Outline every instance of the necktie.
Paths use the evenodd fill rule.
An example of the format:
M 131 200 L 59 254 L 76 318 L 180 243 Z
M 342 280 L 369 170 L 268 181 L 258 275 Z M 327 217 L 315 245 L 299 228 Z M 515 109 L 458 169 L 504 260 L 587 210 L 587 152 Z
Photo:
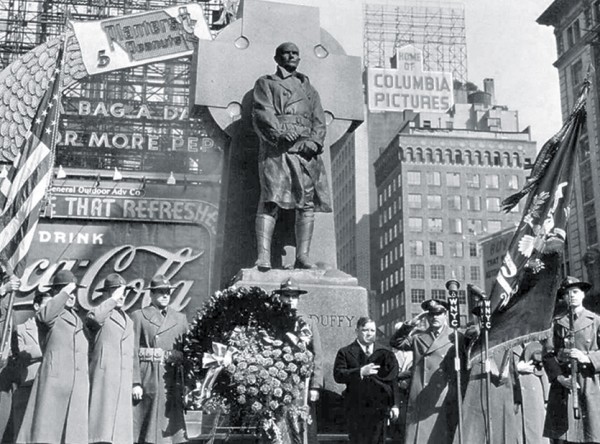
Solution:
M 365 353 L 367 357 L 370 357 L 372 353 L 371 347 L 367 345 Z

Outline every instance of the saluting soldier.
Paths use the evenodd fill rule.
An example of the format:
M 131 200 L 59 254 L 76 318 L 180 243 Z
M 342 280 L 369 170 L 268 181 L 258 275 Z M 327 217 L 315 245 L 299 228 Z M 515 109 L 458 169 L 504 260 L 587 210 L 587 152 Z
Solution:
M 574 316 L 573 330 L 571 333 L 569 314 L 555 320 L 553 335 L 547 345 L 548 353 L 544 358 L 544 365 L 551 384 L 543 436 L 571 443 L 600 443 L 600 316 L 584 308 L 582 303 L 586 292 L 592 285 L 573 277 L 567 277 L 562 283 L 557 296 L 565 298 Z M 572 385 L 571 372 L 572 359 L 577 361 L 576 387 Z M 573 407 L 578 407 L 581 417 L 576 419 Z M 578 404 L 574 405 L 574 390 L 578 391 Z
M 186 441 L 184 434 L 184 423 L 181 387 L 177 382 L 177 364 L 183 357 L 182 351 L 173 349 L 175 341 L 187 331 L 187 320 L 184 314 L 180 313 L 169 307 L 173 287 L 164 275 L 155 275 L 149 287 L 151 300 L 150 305 L 133 313 L 135 350 L 133 382 L 133 399 L 137 403 L 134 407 L 134 440 L 138 443 L 178 443 Z
M 37 443 L 52 443 L 87 444 L 88 436 L 88 394 L 89 390 L 88 369 L 88 341 L 83 321 L 78 311 L 76 296 L 76 289 L 83 286 L 77 284 L 77 279 L 70 270 L 59 270 L 54 277 L 51 286 L 51 292 L 55 294 L 36 316 L 43 355 L 41 366 L 34 382 L 18 437 L 17 442 L 26 444 Z
M 410 334 L 420 321 L 421 316 L 405 324 L 397 331 L 392 339 L 392 346 L 400 350 L 413 351 L 413 361 L 407 409 L 405 440 L 406 444 L 452 443 L 455 430 L 458 421 L 457 388 L 456 373 L 454 367 L 454 359 L 456 351 L 454 345 L 454 331 L 448 325 L 448 302 L 432 299 L 423 302 L 421 306 L 429 326 L 426 330 Z
M 129 444 L 133 442 L 132 415 L 132 390 L 134 346 L 133 321 L 123 310 L 125 299 L 125 281 L 119 274 L 113 273 L 106 277 L 102 287 L 96 290 L 103 293 L 104 300 L 100 304 L 89 311 L 86 318 L 86 323 L 92 335 L 90 362 L 89 443 Z

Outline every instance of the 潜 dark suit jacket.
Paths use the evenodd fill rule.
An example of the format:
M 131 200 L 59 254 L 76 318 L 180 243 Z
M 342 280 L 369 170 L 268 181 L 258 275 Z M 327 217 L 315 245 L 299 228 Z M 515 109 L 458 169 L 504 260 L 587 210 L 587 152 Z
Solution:
M 334 365 L 334 378 L 337 383 L 346 384 L 344 398 L 348 422 L 356 418 L 362 420 L 367 417 L 385 417 L 395 402 L 397 394 L 395 381 L 398 375 L 398 364 L 394 354 L 391 350 L 378 344 L 374 344 L 372 355 L 367 357 L 358 343 L 354 342 L 338 351 Z M 361 378 L 359 368 L 370 363 L 381 365 L 378 374 Z

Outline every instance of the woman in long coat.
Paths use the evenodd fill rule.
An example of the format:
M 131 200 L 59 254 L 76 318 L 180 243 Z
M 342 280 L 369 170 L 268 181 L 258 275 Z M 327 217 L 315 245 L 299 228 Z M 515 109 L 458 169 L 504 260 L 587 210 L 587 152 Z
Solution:
M 39 328 L 40 342 L 43 353 L 43 360 L 34 383 L 17 440 L 18 443 L 88 444 L 88 341 L 84 328 L 84 323 L 77 312 L 74 292 L 76 287 L 76 278 L 69 270 L 61 270 L 55 276 L 52 283 L 53 291 L 60 290 L 36 316 Z
M 422 307 L 426 312 L 430 328 L 410 335 L 415 326 L 407 323 L 394 336 L 392 345 L 398 350 L 413 351 L 413 365 L 407 410 L 405 440 L 405 444 L 441 444 L 452 443 L 458 417 L 456 373 L 454 367 L 455 348 L 454 343 L 454 332 L 447 324 L 447 303 L 440 301 L 431 300 L 423 302 Z
M 111 274 L 105 279 L 104 286 L 99 290 L 110 296 L 99 305 L 91 309 L 86 318 L 87 327 L 93 335 L 91 342 L 90 367 L 89 443 L 109 442 L 113 444 L 129 444 L 133 442 L 132 411 L 132 386 L 134 342 L 133 323 L 131 319 L 123 310 L 125 281 L 117 274 Z

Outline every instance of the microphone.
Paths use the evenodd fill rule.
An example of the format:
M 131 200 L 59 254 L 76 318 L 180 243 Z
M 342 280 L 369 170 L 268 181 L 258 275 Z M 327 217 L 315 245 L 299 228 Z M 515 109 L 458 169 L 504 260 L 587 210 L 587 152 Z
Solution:
M 481 299 L 486 299 L 487 297 L 485 290 L 481 289 L 481 288 L 474 284 L 469 283 L 467 286 L 468 291 L 470 292 Z

